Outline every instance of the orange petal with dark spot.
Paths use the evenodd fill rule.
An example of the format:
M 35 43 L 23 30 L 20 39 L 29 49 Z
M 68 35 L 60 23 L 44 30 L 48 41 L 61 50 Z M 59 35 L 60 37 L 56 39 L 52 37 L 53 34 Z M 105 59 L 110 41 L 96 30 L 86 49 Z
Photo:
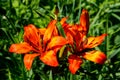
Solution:
M 17 44 L 12 44 L 9 49 L 9 52 L 12 52 L 20 54 L 26 53 L 31 51 L 32 50 L 34 49 L 27 43 L 25 42 Z
M 24 64 L 27 70 L 30 70 L 33 62 L 34 58 L 40 55 L 41 54 L 25 54 L 24 59 Z
M 79 56 L 75 55 L 70 55 L 68 58 L 69 65 L 69 69 L 72 74 L 75 74 L 78 69 L 79 69 L 81 64 L 82 64 L 83 61 L 82 60 Z
M 83 57 L 84 58 L 91 61 L 99 64 L 103 64 L 106 60 L 106 56 L 103 52 L 95 50 L 93 51 L 87 52 L 82 55 Z
M 40 47 L 41 46 L 40 39 L 40 34 L 38 30 L 34 25 L 30 24 L 24 27 L 24 38 L 25 42 L 28 42 L 31 46 L 36 47 Z
M 40 56 L 40 60 L 45 63 L 45 64 L 53 67 L 57 67 L 59 65 L 57 59 L 56 53 L 52 50 L 48 51 L 44 52 L 46 53 L 42 53 L 44 54 Z
M 87 44 L 84 45 L 84 48 L 93 48 L 101 44 L 103 41 L 106 35 L 107 34 L 102 34 L 102 35 L 95 37 L 88 37 L 87 40 Z

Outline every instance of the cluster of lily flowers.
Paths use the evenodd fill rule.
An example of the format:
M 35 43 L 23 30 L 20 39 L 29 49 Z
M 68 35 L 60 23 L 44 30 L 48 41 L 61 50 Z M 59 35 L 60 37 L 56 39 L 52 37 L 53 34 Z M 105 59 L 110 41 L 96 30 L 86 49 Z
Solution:
M 58 55 L 61 49 L 64 47 L 62 54 L 66 55 L 66 57 L 68 60 L 68 65 L 69 69 L 72 74 L 75 74 L 76 72 L 80 67 L 83 62 L 83 59 L 86 59 L 99 64 L 103 64 L 104 63 L 106 59 L 106 55 L 103 52 L 96 50 L 91 49 L 101 44 L 103 41 L 106 35 L 107 34 L 103 34 L 99 36 L 95 37 L 88 37 L 87 39 L 87 35 L 89 28 L 89 15 L 87 10 L 83 9 L 80 18 L 80 23 L 78 24 L 70 24 L 66 22 L 68 18 L 69 17 L 65 17 L 61 19 L 60 23 L 65 34 L 65 36 L 63 36 L 60 34 L 58 29 L 56 25 L 57 24 L 57 20 L 51 20 L 47 27 L 45 28 L 38 28 L 34 26 L 36 25 L 30 24 L 24 27 L 24 33 L 23 38 L 24 36 L 24 42 L 15 44 L 12 44 L 9 49 L 9 52 L 11 52 L 19 54 L 24 54 L 24 64 L 27 70 L 30 70 L 34 59 L 35 57 L 39 57 L 39 58 L 43 63 L 52 67 L 56 67 L 59 66 L 59 59 Z M 69 51 L 69 55 L 68 53 Z

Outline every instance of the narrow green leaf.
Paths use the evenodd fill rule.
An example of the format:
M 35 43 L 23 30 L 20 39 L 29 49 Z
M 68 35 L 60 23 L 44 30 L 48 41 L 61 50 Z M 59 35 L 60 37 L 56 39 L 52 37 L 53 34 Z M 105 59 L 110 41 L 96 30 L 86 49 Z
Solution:
M 116 15 L 118 14 L 112 13 L 112 17 L 113 16 L 120 21 L 120 16 Z
M 73 80 L 73 74 L 70 74 L 70 80 Z
M 27 73 L 27 77 L 28 79 L 26 80 L 31 80 L 33 73 L 32 68 L 30 71 L 27 71 L 26 75 Z
M 66 47 L 66 45 L 64 45 L 60 50 L 59 54 L 59 58 L 61 58 Z
M 120 5 L 120 3 L 114 3 L 116 4 L 111 4 L 110 7 L 111 8 L 119 7 Z
M 64 37 L 66 37 L 66 36 L 62 27 L 61 23 L 59 22 L 57 22 L 57 27 L 60 34 Z
M 99 74 L 98 80 L 102 80 L 102 76 L 100 75 Z
M 42 10 L 42 12 L 39 10 L 34 10 L 38 15 L 46 18 L 50 18 L 47 16 L 46 17 L 44 10 Z
M 116 50 L 114 50 L 112 54 L 108 56 L 108 59 L 111 59 L 112 58 L 120 52 L 120 48 Z
M 52 69 L 51 71 L 50 69 L 49 80 L 53 80 L 52 71 Z
M 55 16 L 52 12 L 52 11 L 47 10 L 43 8 L 39 7 L 39 9 L 35 9 L 34 11 L 39 15 L 46 18 L 51 17 L 49 18 L 55 19 Z M 54 9 L 53 10 L 54 12 Z
M 91 26 L 93 26 L 95 24 L 99 17 L 101 13 L 103 8 L 100 8 L 98 12 L 94 18 L 94 19 L 90 25 Z

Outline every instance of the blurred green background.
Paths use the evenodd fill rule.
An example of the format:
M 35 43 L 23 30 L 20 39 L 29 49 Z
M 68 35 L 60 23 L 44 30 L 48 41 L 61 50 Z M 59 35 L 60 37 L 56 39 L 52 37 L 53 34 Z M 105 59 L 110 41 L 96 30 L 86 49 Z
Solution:
M 0 0 L 0 80 L 94 80 L 119 80 L 120 78 L 120 0 Z M 8 52 L 9 46 L 13 43 L 19 43 L 23 41 L 23 26 L 27 25 L 28 24 L 33 24 L 40 28 L 46 27 L 51 19 L 56 19 L 56 15 L 53 12 L 58 11 L 57 17 L 59 20 L 63 17 L 64 17 L 68 16 L 69 18 L 67 21 L 72 24 L 75 23 L 79 23 L 79 19 L 81 11 L 83 8 L 87 9 L 89 13 L 90 19 L 90 27 L 89 31 L 88 36 L 97 36 L 103 33 L 107 33 L 108 35 L 103 43 L 99 46 L 95 48 L 105 52 L 108 58 L 104 65 L 98 65 L 94 63 L 87 61 L 82 65 L 80 70 L 78 71 L 76 75 L 72 75 L 69 71 L 66 65 L 66 63 L 57 68 L 54 69 L 41 63 L 37 58 L 35 59 L 31 70 L 30 71 L 26 71 L 24 67 L 23 60 L 23 55 L 19 55 L 13 54 Z

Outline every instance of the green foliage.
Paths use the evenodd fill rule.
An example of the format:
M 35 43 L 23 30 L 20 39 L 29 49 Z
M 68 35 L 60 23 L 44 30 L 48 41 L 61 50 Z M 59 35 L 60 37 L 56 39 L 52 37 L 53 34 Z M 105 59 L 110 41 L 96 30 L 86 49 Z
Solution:
M 98 80 L 116 80 L 120 79 L 120 27 L 120 0 L 45 0 L 0 0 L 0 76 L 1 80 Z M 63 61 L 64 65 L 60 65 L 59 67 L 55 68 L 50 67 L 45 65 L 37 59 L 34 60 L 33 66 L 31 70 L 30 71 L 26 71 L 26 70 L 23 63 L 23 56 L 10 53 L 9 52 L 9 46 L 13 43 L 18 43 L 23 41 L 23 27 L 28 24 L 33 24 L 40 28 L 46 27 L 51 19 L 56 19 L 56 16 L 54 13 L 57 9 L 60 12 L 57 14 L 57 18 L 60 20 L 63 17 L 68 16 L 68 20 L 67 21 L 72 24 L 75 23 L 79 23 L 79 19 L 82 8 L 84 8 L 88 10 L 90 17 L 90 27 L 88 36 L 97 36 L 103 33 L 107 33 L 107 36 L 103 44 L 96 48 L 96 49 L 100 49 L 100 50 L 105 52 L 108 58 L 104 65 L 98 65 L 88 61 L 81 65 L 81 68 L 76 75 L 71 74 L 68 70 L 67 68 L 67 64 Z M 65 35 L 61 27 L 58 23 L 58 27 L 60 32 L 64 37 Z

